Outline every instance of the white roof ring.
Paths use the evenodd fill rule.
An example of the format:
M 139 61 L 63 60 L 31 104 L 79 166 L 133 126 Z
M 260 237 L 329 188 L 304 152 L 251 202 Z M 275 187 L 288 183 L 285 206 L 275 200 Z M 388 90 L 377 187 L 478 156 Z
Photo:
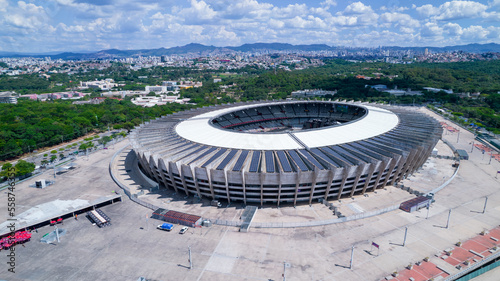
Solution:
M 176 133 L 181 137 L 190 141 L 210 146 L 250 150 L 279 150 L 300 149 L 304 148 L 296 139 L 308 147 L 312 148 L 353 142 L 371 138 L 385 133 L 395 128 L 399 123 L 399 119 L 396 114 L 388 110 L 372 106 L 346 103 L 348 105 L 362 107 L 368 112 L 364 117 L 339 126 L 328 127 L 299 131 L 292 134 L 286 133 L 246 133 L 217 128 L 209 123 L 214 118 L 221 115 L 240 110 L 251 108 L 277 104 L 290 104 L 290 102 L 270 102 L 251 105 L 246 105 L 216 110 L 197 115 L 178 123 L 175 128 Z M 337 102 L 330 102 L 312 101 L 316 103 L 327 103 L 344 104 Z

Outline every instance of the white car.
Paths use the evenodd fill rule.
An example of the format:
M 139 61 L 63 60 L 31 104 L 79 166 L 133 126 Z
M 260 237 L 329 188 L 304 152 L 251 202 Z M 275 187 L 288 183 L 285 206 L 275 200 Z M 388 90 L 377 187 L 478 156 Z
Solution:
M 186 227 L 185 225 L 184 228 L 183 226 L 179 232 L 180 234 L 184 234 L 188 229 L 187 225 Z

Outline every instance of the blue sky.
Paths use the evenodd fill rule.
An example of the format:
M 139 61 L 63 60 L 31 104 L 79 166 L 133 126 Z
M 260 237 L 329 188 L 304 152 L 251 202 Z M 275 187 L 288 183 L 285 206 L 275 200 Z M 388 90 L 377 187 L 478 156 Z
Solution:
M 193 43 L 218 46 L 237 46 L 245 43 L 266 42 L 278 42 L 296 44 L 325 44 L 333 46 L 375 47 L 380 46 L 443 46 L 476 43 L 500 43 L 500 0 L 462 1 L 417 1 L 395 0 L 378 1 L 372 0 L 349 1 L 331 0 L 316 1 L 212 0 L 190 0 L 186 1 L 160 0 L 131 1 L 127 0 L 28 0 L 21 1 L 0 0 L 0 51 L 31 52 L 93 51 L 114 48 L 121 49 L 166 48 Z

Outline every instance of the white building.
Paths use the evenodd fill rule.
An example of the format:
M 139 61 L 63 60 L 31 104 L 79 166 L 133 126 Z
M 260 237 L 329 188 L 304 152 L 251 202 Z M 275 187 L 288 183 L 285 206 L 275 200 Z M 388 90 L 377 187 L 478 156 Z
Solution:
M 291 96 L 295 98 L 303 98 L 319 96 L 334 95 L 338 92 L 336 91 L 329 91 L 317 89 L 307 89 L 305 90 L 301 90 L 295 91 L 291 93 Z
M 80 87 L 81 89 L 92 88 L 103 90 L 109 90 L 115 87 L 120 86 L 122 85 L 120 84 L 114 83 L 114 80 L 108 78 L 108 79 L 97 81 L 89 81 L 85 82 L 81 81 L 80 83 Z
M 132 99 L 131 102 L 137 105 L 145 107 L 151 107 L 157 105 L 165 105 L 169 103 L 177 103 L 184 104 L 189 102 L 190 100 L 191 99 L 187 98 L 180 99 L 180 95 L 160 95 L 159 97 L 155 96 L 145 96 L 137 97 Z
M 16 97 L 12 95 L 16 93 L 15 92 L 7 91 L 5 92 L 0 92 L 0 103 L 4 103 L 17 104 L 17 97 Z
M 160 86 L 156 85 L 158 86 L 145 86 L 145 92 L 148 93 L 153 92 L 157 94 L 166 93 L 167 91 L 167 86 Z

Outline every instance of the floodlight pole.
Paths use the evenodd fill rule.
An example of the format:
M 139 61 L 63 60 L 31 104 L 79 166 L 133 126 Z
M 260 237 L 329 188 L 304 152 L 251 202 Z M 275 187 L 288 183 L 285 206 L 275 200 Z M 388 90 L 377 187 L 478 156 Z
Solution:
M 352 246 L 351 254 L 350 265 L 349 269 L 353 270 L 352 269 L 353 265 L 353 260 L 354 246 Z
M 405 247 L 406 243 L 407 234 L 408 228 L 409 227 L 405 227 L 405 232 L 404 236 L 403 247 Z
M 189 264 L 189 269 L 192 269 L 192 262 L 191 249 L 189 245 L 188 247 L 189 258 L 189 262 L 190 266 Z
M 284 261 L 284 266 L 283 277 L 283 281 L 286 281 L 286 261 Z
M 53 225 L 55 226 L 55 231 L 58 244 L 59 242 L 60 244 L 60 241 L 58 231 L 57 225 Z
M 486 195 L 485 200 L 483 211 L 482 213 L 484 214 L 486 209 L 488 199 L 488 195 L 487 197 Z
M 450 228 L 449 227 L 449 223 L 452 209 L 451 210 L 450 208 L 447 222 L 446 229 Z

